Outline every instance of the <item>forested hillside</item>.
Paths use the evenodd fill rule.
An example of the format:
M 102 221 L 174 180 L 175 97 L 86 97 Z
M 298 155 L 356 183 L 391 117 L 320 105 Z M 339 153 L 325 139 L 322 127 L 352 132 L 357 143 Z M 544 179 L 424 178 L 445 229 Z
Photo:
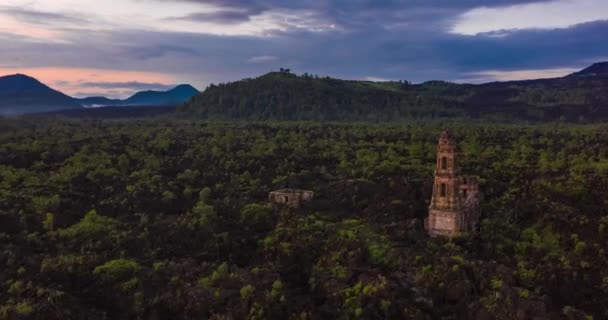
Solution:
M 478 85 L 458 84 L 440 81 L 433 81 L 420 84 L 411 84 L 407 82 L 380 82 L 340 80 L 326 77 L 322 78 L 306 74 L 299 76 L 286 71 L 270 73 L 254 79 L 246 79 L 231 83 L 210 86 L 179 109 L 182 116 L 187 117 L 194 116 L 205 119 L 291 120 L 335 120 L 382 121 L 403 119 L 458 118 L 475 118 L 505 120 L 556 121 L 586 122 L 608 119 L 608 73 L 582 73 L 562 78 L 538 80 L 490 83 Z
M 253 79 L 249 79 L 207 88 L 203 93 L 189 101 L 180 111 L 189 114 L 194 114 L 203 118 L 268 120 L 269 119 L 294 120 L 364 120 L 389 119 L 395 116 L 400 116 L 402 112 L 411 111 L 413 115 L 417 114 L 416 109 L 409 106 L 418 106 L 420 115 L 425 115 L 429 112 L 422 108 L 424 104 L 422 100 L 418 101 L 416 95 L 403 89 L 408 84 L 347 81 L 329 78 L 319 78 L 308 75 L 300 76 L 284 72 L 275 72 Z M 443 115 L 453 114 L 462 115 L 459 110 L 444 110 Z
M 604 126 L 547 125 L 539 126 L 442 123 L 389 125 L 284 123 L 211 123 L 179 121 L 75 122 L 0 119 L 0 319 L 447 319 L 606 319 L 608 301 L 608 128 Z M 431 193 L 437 136 L 449 125 L 461 146 L 465 171 L 479 176 L 483 195 L 480 233 L 466 234 L 453 240 L 428 238 L 421 227 Z M 268 205 L 268 191 L 287 186 L 314 190 L 316 200 L 297 210 Z

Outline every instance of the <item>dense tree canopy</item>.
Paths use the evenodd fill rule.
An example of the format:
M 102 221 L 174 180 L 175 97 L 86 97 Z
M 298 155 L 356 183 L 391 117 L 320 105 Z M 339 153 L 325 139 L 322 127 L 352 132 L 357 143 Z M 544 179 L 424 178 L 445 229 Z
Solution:
M 514 319 L 540 317 L 559 319 L 607 318 L 608 296 L 608 131 L 606 126 L 550 124 L 540 126 L 461 123 L 343 124 L 293 123 L 215 123 L 169 120 L 98 121 L 0 120 L 0 318 L 89 319 L 127 318 L 224 319 L 402 319 Z M 452 239 L 428 238 L 421 228 L 432 186 L 437 136 L 447 126 L 451 127 L 461 146 L 464 170 L 479 176 L 483 194 L 481 231 Z M 267 204 L 268 191 L 284 187 L 313 189 L 316 199 L 298 210 Z
M 178 109 L 182 117 L 194 116 L 205 119 L 286 120 L 333 120 L 382 121 L 404 119 L 471 118 L 541 121 L 563 120 L 573 122 L 586 122 L 608 119 L 608 76 L 568 77 L 554 79 L 490 83 L 481 85 L 459 84 L 440 81 L 432 81 L 419 84 L 411 84 L 405 81 L 393 82 L 350 81 L 306 74 L 299 76 L 283 70 L 258 77 L 220 85 L 213 85 Z

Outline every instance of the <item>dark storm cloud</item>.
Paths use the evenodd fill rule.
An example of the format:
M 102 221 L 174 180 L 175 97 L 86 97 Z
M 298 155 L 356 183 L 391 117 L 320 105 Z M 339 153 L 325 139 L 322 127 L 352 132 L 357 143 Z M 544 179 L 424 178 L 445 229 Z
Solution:
M 332 15 L 341 16 L 346 19 L 350 16 L 377 18 L 384 16 L 389 17 L 398 17 L 404 15 L 408 15 L 412 18 L 416 18 L 416 15 L 422 12 L 430 12 L 451 14 L 455 12 L 460 12 L 477 7 L 483 6 L 489 7 L 550 1 L 552 0 L 460 0 L 456 1 L 452 0 L 355 0 L 351 1 L 347 0 L 338 0 L 336 1 L 312 1 L 317 4 L 314 8 Z M 375 20 L 375 24 L 386 22 L 381 20 Z M 425 16 L 420 16 L 420 21 L 424 20 Z M 426 20 L 427 24 L 435 21 Z
M 221 9 L 213 12 L 195 13 L 177 18 L 198 21 L 214 22 L 226 24 L 249 21 L 251 17 L 268 11 L 285 10 L 309 10 L 346 28 L 368 27 L 371 22 L 374 26 L 378 24 L 393 25 L 402 24 L 405 17 L 410 21 L 423 21 L 428 25 L 433 25 L 438 21 L 428 20 L 429 17 L 442 19 L 471 8 L 482 6 L 488 7 L 550 1 L 550 0 L 413 0 L 335 0 L 331 1 L 323 0 L 295 1 L 287 0 L 152 0 L 152 1 L 197 3 L 219 7 Z
M 102 37 L 92 38 L 83 37 L 77 44 L 54 44 L 22 43 L 11 50 L 0 48 L 0 56 L 19 55 L 29 65 L 61 65 L 69 61 L 70 66 L 152 71 L 176 74 L 202 88 L 210 82 L 225 82 L 258 75 L 282 67 L 290 68 L 296 72 L 304 72 L 348 78 L 360 78 L 370 77 L 411 80 L 415 82 L 434 79 L 464 79 L 471 73 L 487 70 L 541 69 L 568 66 L 583 67 L 589 58 L 607 56 L 608 44 L 603 35 L 608 34 L 608 22 L 596 22 L 576 26 L 568 29 L 523 31 L 514 32 L 502 37 L 493 37 L 485 35 L 465 36 L 442 33 L 421 33 L 401 30 L 393 31 L 378 27 L 347 33 L 290 32 L 274 37 L 219 36 L 202 34 L 136 31 L 109 32 Z M 263 64 L 250 63 L 251 59 L 259 56 L 271 56 L 280 58 Z M 189 50 L 164 50 L 164 48 L 185 47 Z M 133 39 L 139 39 L 136 43 L 125 45 Z M 151 58 L 141 59 L 143 55 Z
M 0 56 L 7 60 L 18 57 L 21 64 L 29 66 L 57 66 L 158 72 L 173 75 L 182 82 L 189 82 L 202 89 L 210 83 L 226 82 L 259 75 L 283 67 L 295 71 L 353 79 L 367 78 L 402 79 L 417 82 L 435 79 L 473 79 L 475 74 L 489 70 L 519 70 L 582 67 L 590 63 L 590 59 L 608 57 L 608 42 L 604 40 L 608 31 L 608 22 L 602 21 L 583 24 L 561 29 L 545 30 L 525 30 L 472 36 L 453 34 L 448 31 L 454 20 L 465 11 L 478 6 L 495 6 L 539 1 L 473 0 L 456 1 L 452 0 L 371 1 L 355 0 L 323 1 L 319 0 L 301 1 L 262 0 L 256 1 L 230 0 L 195 1 L 180 0 L 185 2 L 213 4 L 218 10 L 194 12 L 177 18 L 216 23 L 226 25 L 247 22 L 255 15 L 286 10 L 305 10 L 315 13 L 311 16 L 303 15 L 299 19 L 319 19 L 337 24 L 336 30 L 316 32 L 303 28 L 285 28 L 281 31 L 269 32 L 261 36 L 228 36 L 194 33 L 125 29 L 98 31 L 94 34 L 85 31 L 71 30 L 64 43 L 43 43 L 20 40 L 10 41 L 0 47 Z M 177 0 L 145 0 L 150 1 L 181 1 Z

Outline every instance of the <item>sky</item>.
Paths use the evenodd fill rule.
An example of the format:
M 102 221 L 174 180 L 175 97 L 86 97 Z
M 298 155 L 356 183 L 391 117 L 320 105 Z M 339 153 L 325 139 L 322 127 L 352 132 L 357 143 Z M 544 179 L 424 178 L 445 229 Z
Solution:
M 202 90 L 211 83 L 222 83 L 260 75 L 281 68 L 288 68 L 297 73 L 308 73 L 347 79 L 428 81 L 441 80 L 472 83 L 562 76 L 608 58 L 608 0 L 111 0 L 0 0 L 0 75 L 23 73 L 37 78 L 51 87 L 77 97 L 105 95 L 114 98 L 124 98 L 139 90 L 151 89 L 164 90 L 181 83 L 189 83 Z

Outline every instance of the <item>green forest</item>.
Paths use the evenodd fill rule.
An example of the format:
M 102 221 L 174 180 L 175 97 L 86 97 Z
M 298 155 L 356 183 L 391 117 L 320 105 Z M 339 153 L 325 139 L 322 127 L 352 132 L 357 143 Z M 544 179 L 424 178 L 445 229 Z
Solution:
M 179 108 L 179 113 L 186 118 L 195 117 L 208 120 L 257 120 L 372 121 L 377 122 L 416 119 L 420 120 L 457 118 L 511 121 L 515 120 L 532 122 L 561 121 L 584 123 L 608 120 L 608 75 L 581 76 L 573 75 L 560 78 L 478 84 L 460 84 L 442 81 L 430 81 L 419 84 L 413 84 L 407 81 L 394 81 L 382 82 L 343 80 L 309 74 L 297 75 L 286 69 L 253 78 L 210 86 L 203 92 Z
M 608 126 L 555 123 L 533 125 L 465 121 L 409 121 L 385 123 L 257 122 L 212 122 L 167 117 L 154 119 L 89 121 L 42 118 L 0 119 L 0 319 L 469 319 L 482 320 L 543 319 L 584 320 L 608 319 Z M 449 127 L 458 141 L 464 171 L 480 177 L 482 219 L 479 230 L 450 239 L 428 237 L 423 228 L 432 189 L 438 134 Z M 204 118 L 222 118 L 217 109 L 205 108 L 204 98 L 223 99 L 217 106 L 230 118 L 271 118 L 348 117 L 383 120 L 352 105 L 352 109 L 307 109 L 307 102 L 297 112 L 268 109 L 259 116 L 247 113 L 256 100 L 236 101 L 230 90 L 258 90 L 243 86 L 215 86 L 180 109 Z M 436 112 L 471 116 L 470 109 L 452 109 L 430 95 L 420 98 L 392 86 L 409 87 L 408 83 L 390 83 L 381 92 L 394 90 L 396 95 L 368 95 L 364 97 L 389 104 L 419 98 L 437 102 Z M 268 203 L 268 192 L 286 187 L 314 190 L 315 199 L 297 210 Z M 521 99 L 534 99 L 539 105 L 549 97 L 528 90 Z M 460 88 L 437 83 L 415 89 L 456 90 Z M 363 83 L 345 88 L 345 96 L 356 97 Z M 405 106 L 395 117 L 407 112 L 430 112 Z M 353 103 L 340 95 L 332 96 L 340 103 Z M 578 102 L 579 96 L 553 97 Z M 282 96 L 262 95 L 258 98 L 278 99 Z

